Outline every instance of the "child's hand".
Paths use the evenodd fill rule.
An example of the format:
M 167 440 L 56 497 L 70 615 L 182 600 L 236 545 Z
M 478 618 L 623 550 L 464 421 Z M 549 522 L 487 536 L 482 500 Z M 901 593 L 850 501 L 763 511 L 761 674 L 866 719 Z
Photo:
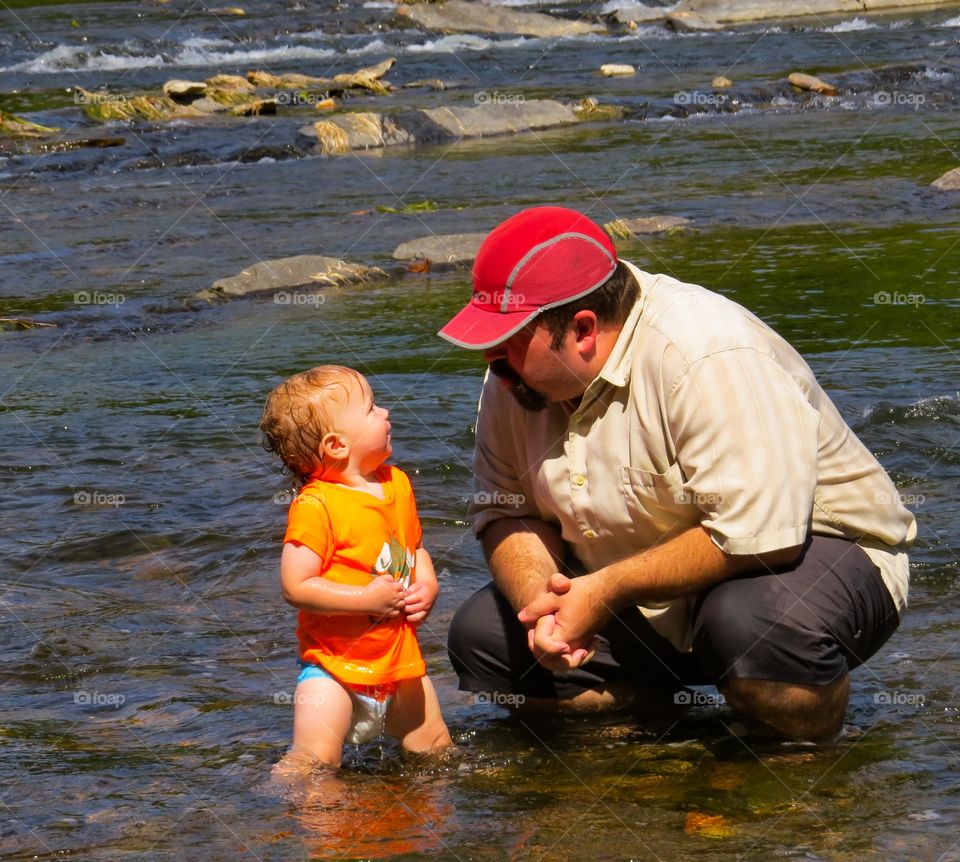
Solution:
M 383 574 L 373 579 L 364 589 L 366 598 L 369 602 L 367 612 L 381 618 L 391 618 L 399 616 L 405 610 L 405 588 L 401 582 L 389 574 Z
M 408 623 L 419 624 L 427 618 L 436 600 L 439 590 L 436 580 L 432 578 L 414 582 L 407 590 L 404 612 Z

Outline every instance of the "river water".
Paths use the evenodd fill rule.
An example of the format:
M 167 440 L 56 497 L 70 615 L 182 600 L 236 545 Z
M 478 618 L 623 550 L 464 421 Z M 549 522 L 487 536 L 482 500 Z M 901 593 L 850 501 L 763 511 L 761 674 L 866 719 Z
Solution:
M 265 118 L 111 126 L 120 147 L 20 153 L 0 148 L 0 316 L 26 316 L 57 327 L 0 333 L 2 461 L 0 856 L 6 859 L 515 859 L 960 860 L 958 583 L 960 443 L 958 194 L 935 193 L 928 183 L 960 162 L 960 9 L 771 22 L 720 33 L 678 35 L 657 27 L 560 40 L 429 34 L 397 23 L 390 5 L 251 1 L 244 17 L 217 17 L 195 2 L 41 5 L 0 3 L 0 108 L 83 135 L 97 130 L 74 102 L 74 87 L 136 92 L 166 81 L 259 69 L 327 76 L 395 56 L 394 84 L 440 77 L 449 90 L 404 89 L 349 105 L 384 109 L 496 99 L 594 97 L 632 110 L 627 120 L 498 139 L 324 159 L 307 153 L 295 130 L 313 118 L 308 105 Z M 470 292 L 466 272 L 405 273 L 374 285 L 330 290 L 299 306 L 258 299 L 208 306 L 191 295 L 260 260 L 313 252 L 386 266 L 397 243 L 432 233 L 487 230 L 521 206 L 566 203 L 597 218 L 685 215 L 695 227 L 622 247 L 628 260 L 716 289 L 753 309 L 801 349 L 851 425 L 887 468 L 919 521 L 910 610 L 890 644 L 855 676 L 845 737 L 823 749 L 759 744 L 747 738 L 709 688 L 680 722 L 519 717 L 458 692 L 443 646 L 452 611 L 487 575 L 464 518 L 480 360 L 434 337 Z M 283 376 L 328 361 L 360 367 L 393 417 L 395 461 L 411 472 L 442 591 L 420 638 L 460 753 L 441 767 L 404 760 L 390 743 L 350 750 L 339 779 L 304 801 L 277 797 L 264 784 L 290 740 L 295 614 L 280 600 L 277 569 L 288 485 L 259 445 L 256 425 L 266 392 Z M 821 74 L 841 87 L 835 100 L 794 92 L 784 81 L 792 70 Z M 601 62 L 634 63 L 636 78 L 601 79 Z M 735 82 L 720 98 L 709 82 L 721 73 Z M 428 200 L 428 212 L 381 212 Z M 587 6 L 539 7 L 575 16 Z

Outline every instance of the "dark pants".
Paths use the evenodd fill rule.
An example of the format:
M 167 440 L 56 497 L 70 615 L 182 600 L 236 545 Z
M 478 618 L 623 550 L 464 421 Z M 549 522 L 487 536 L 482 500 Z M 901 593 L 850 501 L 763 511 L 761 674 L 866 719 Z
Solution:
M 600 633 L 600 646 L 594 658 L 584 667 L 559 675 L 539 666 L 528 649 L 526 632 L 506 598 L 490 583 L 462 604 L 451 624 L 448 639 L 449 654 L 462 690 L 519 693 L 532 697 L 568 699 L 587 689 L 628 682 L 642 687 L 676 691 L 684 685 L 721 684 L 735 677 L 815 685 L 830 684 L 869 658 L 883 645 L 900 623 L 896 607 L 876 567 L 862 549 L 847 540 L 813 535 L 809 538 L 799 561 L 772 574 L 751 574 L 725 581 L 702 593 L 693 608 L 693 652 L 680 653 L 654 629 L 633 605 L 621 611 Z

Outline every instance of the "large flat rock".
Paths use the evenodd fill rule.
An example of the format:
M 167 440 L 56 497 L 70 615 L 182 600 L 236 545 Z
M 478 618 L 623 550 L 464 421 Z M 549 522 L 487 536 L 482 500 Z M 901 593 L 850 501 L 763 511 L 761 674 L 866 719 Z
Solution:
M 252 266 L 233 276 L 216 281 L 210 289 L 199 292 L 195 298 L 206 300 L 237 298 L 263 293 L 327 287 L 376 280 L 388 276 L 383 270 L 327 256 L 311 255 L 300 255 L 291 257 L 261 262 Z
M 486 237 L 487 233 L 464 233 L 449 235 L 434 235 L 402 243 L 392 252 L 395 260 L 414 260 L 427 259 L 434 263 L 461 264 L 470 262 L 475 258 L 480 245 Z
M 519 11 L 512 8 L 489 6 L 479 2 L 466 2 L 462 0 L 449 0 L 445 4 L 420 3 L 409 6 L 400 6 L 397 11 L 426 29 L 439 31 L 456 32 L 507 34 L 551 38 L 607 32 L 605 26 L 589 22 L 568 20 L 541 13 Z
M 671 11 L 677 13 L 690 12 L 714 21 L 730 23 L 841 13 L 860 13 L 883 10 L 908 9 L 917 7 L 956 6 L 958 0 L 872 0 L 682 0 Z
M 492 98 L 476 106 L 444 107 L 409 111 L 389 116 L 371 112 L 356 112 L 336 115 L 301 128 L 300 134 L 314 141 L 320 152 L 331 155 L 404 143 L 436 143 L 517 133 L 578 123 L 581 119 L 573 107 L 551 100 L 519 100 L 504 102 Z

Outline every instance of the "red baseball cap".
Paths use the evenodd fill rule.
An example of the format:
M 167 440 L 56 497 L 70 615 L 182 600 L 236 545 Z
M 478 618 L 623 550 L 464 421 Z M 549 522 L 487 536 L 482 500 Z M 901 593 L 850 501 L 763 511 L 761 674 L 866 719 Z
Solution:
M 481 245 L 473 265 L 473 293 L 471 301 L 437 333 L 455 345 L 470 349 L 486 349 L 497 345 L 518 331 L 542 311 L 578 299 L 599 287 L 612 275 L 618 260 L 612 240 L 597 224 L 578 212 L 562 207 L 544 206 L 523 210 L 495 227 Z

